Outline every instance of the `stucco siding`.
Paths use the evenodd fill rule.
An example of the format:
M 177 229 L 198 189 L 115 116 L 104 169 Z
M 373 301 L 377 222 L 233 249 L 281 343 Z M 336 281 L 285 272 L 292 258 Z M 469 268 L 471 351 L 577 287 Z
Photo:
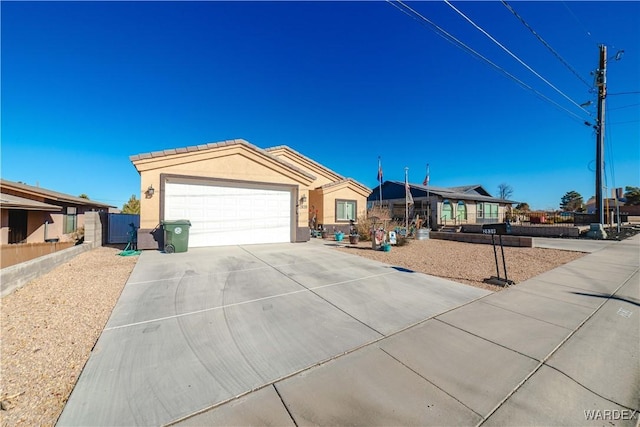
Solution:
M 9 234 L 9 215 L 8 210 L 2 209 L 0 212 L 0 244 L 4 245 L 8 244 Z
M 357 212 L 356 219 L 361 216 L 366 214 L 366 198 L 358 194 L 353 190 L 347 187 L 343 187 L 329 192 L 324 192 L 324 199 L 323 214 L 324 224 L 334 224 L 339 222 L 336 218 L 336 200 L 355 200 Z
M 322 194 L 320 190 L 313 190 L 309 192 L 308 217 L 311 218 L 314 212 L 317 214 L 316 220 L 316 224 L 324 224 L 323 219 L 324 215 Z
M 161 168 L 155 168 L 141 172 L 141 220 L 140 227 L 145 229 L 156 227 L 160 221 L 160 192 L 161 186 L 160 177 L 161 173 L 165 174 L 195 177 L 213 178 L 225 180 L 250 181 L 254 182 L 279 184 L 300 185 L 300 180 L 284 174 L 278 165 L 271 165 L 254 156 L 243 153 L 234 153 L 233 155 L 229 155 L 206 158 L 199 156 L 193 156 L 188 159 L 198 158 L 201 160 L 180 164 L 175 164 L 179 157 L 175 157 L 172 162 L 162 161 L 165 166 Z M 307 225 L 307 214 L 300 210 L 298 225 Z M 146 197 L 145 192 L 151 185 L 157 192 L 150 198 Z M 300 191 L 300 197 L 305 193 Z
M 307 161 L 284 149 L 269 152 L 273 155 L 295 166 L 316 177 L 315 181 L 310 186 L 310 188 L 316 188 L 333 182 L 342 178 L 335 174 L 331 174 L 319 167 Z

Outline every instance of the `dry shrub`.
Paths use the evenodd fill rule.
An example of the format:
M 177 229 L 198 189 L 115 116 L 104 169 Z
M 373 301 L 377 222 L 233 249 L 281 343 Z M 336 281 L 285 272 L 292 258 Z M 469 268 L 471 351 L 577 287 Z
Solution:
M 407 238 L 402 236 L 398 236 L 396 240 L 396 246 L 404 246 L 409 244 L 410 242 L 411 241 Z
M 386 231 L 392 230 L 396 227 L 401 226 L 401 224 L 391 220 L 389 212 L 387 208 L 383 208 L 379 206 L 375 206 L 368 210 L 367 215 L 358 217 L 357 230 L 361 241 L 371 241 L 371 230 L 373 225 L 373 221 L 371 218 L 377 218 L 375 223 L 377 227 L 383 226 Z

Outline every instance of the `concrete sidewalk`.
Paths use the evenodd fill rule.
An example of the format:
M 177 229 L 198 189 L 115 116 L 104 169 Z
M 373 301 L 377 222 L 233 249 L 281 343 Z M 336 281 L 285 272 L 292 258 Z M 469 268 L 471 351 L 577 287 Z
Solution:
M 638 368 L 640 335 L 640 239 L 640 235 L 620 242 L 614 242 L 580 259 L 543 274 L 502 292 L 490 295 L 442 314 L 325 363 L 258 389 L 175 423 L 179 425 L 595 425 L 637 425 L 640 406 L 640 372 Z
M 565 250 L 592 253 L 598 251 L 614 243 L 614 240 L 595 240 L 580 238 L 582 239 L 562 238 L 556 238 L 534 237 L 533 240 L 533 247 L 540 248 Z

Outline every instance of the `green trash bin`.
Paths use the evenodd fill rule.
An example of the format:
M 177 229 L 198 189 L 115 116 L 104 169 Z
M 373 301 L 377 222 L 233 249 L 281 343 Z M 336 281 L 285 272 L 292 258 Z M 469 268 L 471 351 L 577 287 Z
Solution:
M 161 222 L 164 230 L 164 249 L 166 253 L 183 252 L 187 252 L 188 248 L 189 230 L 191 224 L 189 220 L 169 220 Z

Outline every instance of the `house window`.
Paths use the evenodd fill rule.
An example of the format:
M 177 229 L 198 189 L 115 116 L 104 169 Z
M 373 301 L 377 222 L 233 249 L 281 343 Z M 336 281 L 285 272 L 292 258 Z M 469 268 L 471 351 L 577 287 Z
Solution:
M 77 208 L 73 207 L 66 207 L 66 213 L 64 216 L 64 234 L 72 233 L 76 231 L 77 227 Z
M 498 219 L 498 203 L 478 203 L 477 208 L 477 217 L 481 218 Z
M 498 217 L 498 204 L 494 203 L 486 203 L 485 206 L 486 218 L 497 219 Z
M 467 218 L 467 212 L 466 205 L 464 201 L 458 201 L 457 208 L 457 219 L 462 220 L 466 220 Z
M 355 200 L 336 200 L 336 221 L 343 221 L 356 220 L 356 212 L 357 204 Z
M 453 218 L 453 209 L 451 204 L 449 200 L 444 200 L 442 206 L 442 219 L 449 220 Z

